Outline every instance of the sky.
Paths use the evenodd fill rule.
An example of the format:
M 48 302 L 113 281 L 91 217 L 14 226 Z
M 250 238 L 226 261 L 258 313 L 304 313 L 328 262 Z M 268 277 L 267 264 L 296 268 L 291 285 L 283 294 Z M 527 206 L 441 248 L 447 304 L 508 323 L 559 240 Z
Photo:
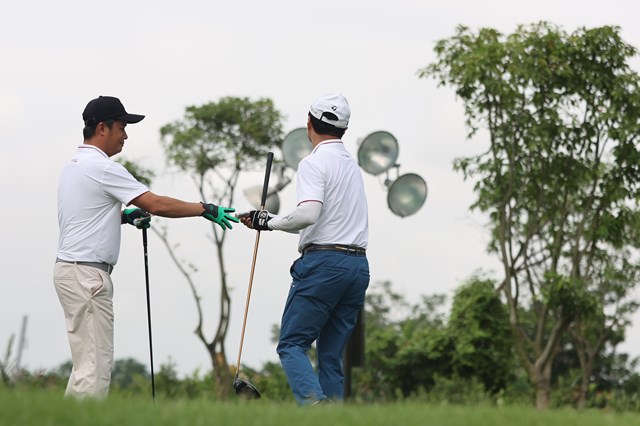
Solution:
M 186 106 L 214 102 L 226 96 L 272 99 L 284 116 L 284 133 L 305 125 L 309 104 L 326 92 L 343 92 L 352 107 L 352 118 L 343 142 L 355 157 L 359 142 L 373 131 L 386 130 L 398 138 L 400 174 L 417 173 L 426 180 L 429 192 L 425 205 L 415 214 L 401 219 L 387 208 L 385 179 L 364 173 L 370 216 L 369 257 L 372 287 L 389 280 L 395 290 L 416 303 L 422 295 L 445 294 L 451 298 L 455 289 L 479 269 L 499 277 L 499 262 L 487 252 L 486 216 L 468 210 L 474 199 L 473 184 L 452 169 L 453 159 L 478 153 L 488 144 L 485 131 L 468 141 L 462 106 L 450 88 L 438 87 L 434 80 L 417 78 L 418 71 L 436 59 L 433 50 L 436 41 L 453 35 L 458 24 L 475 30 L 488 26 L 510 34 L 518 25 L 548 20 L 570 33 L 579 27 L 619 25 L 624 41 L 640 48 L 639 5 L 629 1 L 510 1 L 328 0 L 318 3 L 295 1 L 112 1 L 108 3 L 62 0 L 56 2 L 4 0 L 0 9 L 0 191 L 3 197 L 0 218 L 0 353 L 3 358 L 10 336 L 19 336 L 23 316 L 28 318 L 21 366 L 33 371 L 51 369 L 70 359 L 63 314 L 53 286 L 52 275 L 58 236 L 56 193 L 58 174 L 82 142 L 82 111 L 89 100 L 103 94 L 120 97 L 129 112 L 147 115 L 143 122 L 127 127 L 129 138 L 119 158 L 129 159 L 157 172 L 151 188 L 156 193 L 199 202 L 197 189 L 188 177 L 167 166 L 159 138 L 159 127 L 182 117 Z M 148 246 L 154 358 L 156 370 L 171 359 L 180 374 L 209 371 L 212 366 L 205 348 L 195 335 L 196 309 L 190 290 L 159 239 L 150 232 Z M 297 236 L 280 232 L 262 233 L 241 362 L 254 368 L 277 359 L 270 329 L 279 322 L 290 282 L 289 267 L 297 256 Z M 114 271 L 115 359 L 132 357 L 148 365 L 149 356 L 143 254 L 140 232 L 130 226 L 123 228 L 120 259 Z M 199 217 L 165 221 L 179 258 L 198 266 L 194 279 L 202 300 L 208 340 L 217 326 L 218 272 L 209 223 Z M 232 300 L 230 326 L 226 342 L 227 359 L 234 364 L 237 354 L 256 232 L 237 225 L 226 238 L 225 251 Z M 234 207 L 241 212 L 252 207 L 241 193 L 244 188 L 262 184 L 264 170 L 243 173 Z M 640 356 L 640 313 L 620 350 Z M 295 180 L 280 193 L 281 213 L 292 210 L 295 202 Z M 640 62 L 634 57 L 632 67 L 640 72 Z

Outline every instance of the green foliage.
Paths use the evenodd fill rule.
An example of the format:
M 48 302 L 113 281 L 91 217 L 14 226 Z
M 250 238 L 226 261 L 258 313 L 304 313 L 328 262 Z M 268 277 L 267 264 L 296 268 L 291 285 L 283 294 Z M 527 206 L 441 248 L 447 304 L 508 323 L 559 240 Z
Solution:
M 358 397 L 365 399 L 392 399 L 397 396 L 404 397 L 423 391 L 433 384 L 435 375 L 450 369 L 449 362 L 452 344 L 444 327 L 444 316 L 433 308 L 441 306 L 444 299 L 443 295 L 424 298 L 420 304 L 411 305 L 406 302 L 403 296 L 393 292 L 389 282 L 381 283 L 381 290 L 371 288 L 367 294 L 365 336 L 365 368 L 357 372 L 355 378 L 358 388 Z M 407 316 L 401 317 L 404 312 Z
M 17 390 L 40 389 L 58 393 L 62 395 L 66 387 L 68 377 L 62 377 L 52 372 L 49 372 L 42 370 L 31 372 L 26 370 L 22 370 L 18 374 L 14 376 L 12 381 L 8 388 Z
M 145 383 L 149 380 L 150 376 L 145 365 L 132 358 L 128 358 L 124 359 L 115 360 L 112 368 L 111 381 L 111 388 L 114 389 L 125 390 L 130 389 L 136 385 L 139 380 L 138 377 L 142 378 Z
M 129 160 L 121 159 L 117 159 L 116 161 L 122 164 L 131 174 L 134 178 L 148 187 L 150 187 L 155 174 L 152 170 L 144 168 L 135 162 Z
M 550 311 L 564 316 L 573 320 L 579 318 L 588 318 L 598 314 L 599 303 L 596 296 L 588 291 L 586 284 L 582 280 L 576 279 L 552 272 L 547 272 L 546 275 L 547 280 L 541 290 L 542 299 Z
M 499 256 L 505 271 L 503 291 L 510 313 L 517 352 L 532 381 L 539 384 L 541 394 L 548 391 L 550 379 L 548 372 L 564 333 L 578 320 L 583 324 L 571 332 L 580 337 L 582 353 L 598 353 L 603 347 L 602 340 L 623 330 L 633 304 L 626 300 L 637 282 L 638 255 L 632 252 L 640 243 L 638 228 L 640 189 L 640 76 L 629 67 L 629 61 L 638 51 L 621 39 L 619 27 L 581 28 L 570 35 L 550 23 L 542 22 L 521 27 L 506 37 L 494 29 L 483 28 L 476 33 L 459 26 L 455 35 L 436 44 L 437 61 L 421 71 L 420 75 L 434 77 L 440 84 L 453 87 L 463 103 L 470 137 L 483 127 L 489 132 L 489 150 L 478 155 L 459 159 L 453 165 L 467 177 L 475 179 L 476 202 L 471 206 L 489 214 L 491 234 L 490 250 Z M 623 320 L 614 321 L 604 313 L 619 305 L 626 306 L 616 313 Z M 522 323 L 518 313 L 527 311 L 532 323 Z M 601 275 L 604 269 L 614 279 L 616 291 L 611 292 L 612 282 Z M 596 339 L 585 339 L 584 332 L 600 336 Z M 621 260 L 624 254 L 634 254 L 626 258 L 626 268 Z M 546 397 L 538 401 L 544 406 Z
M 9 375 L 9 371 L 13 365 L 12 358 L 12 351 L 15 335 L 11 335 L 8 341 L 7 348 L 3 360 L 0 360 L 0 382 L 6 386 L 13 386 L 13 381 Z
M 434 385 L 424 397 L 425 400 L 432 403 L 437 403 L 475 405 L 492 403 L 492 397 L 488 395 L 485 385 L 473 377 L 465 379 L 457 376 L 447 377 L 436 375 L 434 378 Z
M 447 329 L 449 334 L 454 337 L 455 347 L 453 354 L 453 370 L 456 375 L 466 378 L 474 378 L 484 385 L 484 391 L 497 392 L 506 387 L 508 381 L 512 378 L 515 361 L 515 356 L 512 351 L 513 340 L 509 324 L 507 308 L 501 300 L 494 281 L 474 276 L 456 290 Z
M 175 364 L 170 358 L 167 362 L 162 364 L 159 371 L 156 375 L 156 391 L 159 398 L 176 400 L 193 399 L 199 399 L 216 400 L 217 396 L 215 380 L 212 372 L 202 375 L 197 370 L 182 379 L 178 377 Z
M 628 355 L 614 352 L 610 352 L 599 358 L 593 373 L 594 378 L 589 396 L 589 407 L 600 408 L 605 407 L 622 411 L 629 410 L 640 412 L 640 375 L 637 371 L 637 367 L 640 360 L 639 358 L 630 359 Z
M 169 163 L 177 166 L 182 170 L 204 176 L 208 171 L 229 167 L 233 170 L 250 170 L 265 158 L 269 150 L 280 145 L 282 140 L 281 117 L 270 99 L 261 99 L 254 101 L 247 98 L 226 97 L 221 99 L 216 103 L 212 102 L 199 106 L 187 106 L 183 120 L 162 126 L 160 132 Z
M 514 359 L 511 349 L 512 339 L 510 330 L 506 322 L 507 312 L 494 288 L 496 283 L 473 276 L 456 292 L 450 317 L 447 321 L 441 310 L 445 301 L 442 295 L 424 297 L 420 303 L 412 305 L 391 289 L 390 283 L 385 282 L 378 288 L 372 288 L 367 296 L 365 367 L 356 373 L 357 393 L 361 399 L 386 399 L 398 397 L 404 398 L 424 394 L 430 396 L 440 381 L 441 386 L 462 389 L 468 388 L 465 383 L 479 383 L 482 387 L 482 393 L 498 391 L 505 388 L 514 366 Z
M 243 373 L 248 377 L 250 382 L 260 390 L 263 399 L 274 401 L 293 402 L 295 401 L 292 394 L 285 374 L 279 362 L 267 362 L 262 367 L 259 372 L 243 366 Z
M 1 383 L 5 386 L 9 386 L 13 385 L 12 381 L 2 363 L 0 363 L 0 375 Z

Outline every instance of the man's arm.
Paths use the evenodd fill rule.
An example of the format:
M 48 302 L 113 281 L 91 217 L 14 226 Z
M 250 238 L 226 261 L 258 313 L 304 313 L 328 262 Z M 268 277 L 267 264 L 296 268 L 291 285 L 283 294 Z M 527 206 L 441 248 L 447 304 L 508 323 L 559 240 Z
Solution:
M 319 218 L 322 207 L 322 203 L 318 201 L 308 201 L 300 204 L 290 213 L 286 215 L 273 217 L 268 223 L 271 230 L 280 230 L 294 233 L 309 226 L 314 224 Z
M 272 215 L 267 212 L 269 219 L 267 219 L 266 225 L 268 230 L 280 230 L 291 233 L 296 233 L 300 230 L 314 224 L 319 218 L 322 207 L 322 203 L 318 201 L 308 201 L 300 204 L 290 213 L 286 215 Z M 247 214 L 241 216 L 242 223 L 247 227 L 255 229 L 253 223 L 253 215 L 259 211 L 252 211 Z
M 134 199 L 130 203 L 153 215 L 171 218 L 191 217 L 200 216 L 219 225 L 223 230 L 232 229 L 231 223 L 238 223 L 239 219 L 232 214 L 236 210 L 232 208 L 219 206 L 211 203 L 200 203 L 186 202 L 181 200 L 165 196 L 160 196 L 149 191 L 142 194 Z
M 190 217 L 200 216 L 205 210 L 203 206 L 200 202 L 188 202 L 165 196 L 155 194 L 150 191 L 142 194 L 134 199 L 130 203 L 154 215 L 171 218 Z

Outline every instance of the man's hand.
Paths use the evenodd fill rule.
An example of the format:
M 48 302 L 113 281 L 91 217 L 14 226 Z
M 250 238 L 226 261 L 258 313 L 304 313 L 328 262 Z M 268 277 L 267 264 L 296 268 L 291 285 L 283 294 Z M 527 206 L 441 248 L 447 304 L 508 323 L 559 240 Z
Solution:
M 150 228 L 151 215 L 147 212 L 141 209 L 137 208 L 131 208 L 125 209 L 122 213 L 122 223 L 127 223 L 135 226 L 139 229 L 146 229 Z
M 253 210 L 249 212 L 249 216 L 251 220 L 252 227 L 257 230 L 261 231 L 265 230 L 268 231 L 272 230 L 268 228 L 268 222 L 271 218 L 270 213 L 266 210 Z
M 238 223 L 239 219 L 235 217 L 232 213 L 236 211 L 234 208 L 218 206 L 214 204 L 201 202 L 204 210 L 201 216 L 217 224 L 224 230 L 228 229 L 232 229 L 230 222 Z

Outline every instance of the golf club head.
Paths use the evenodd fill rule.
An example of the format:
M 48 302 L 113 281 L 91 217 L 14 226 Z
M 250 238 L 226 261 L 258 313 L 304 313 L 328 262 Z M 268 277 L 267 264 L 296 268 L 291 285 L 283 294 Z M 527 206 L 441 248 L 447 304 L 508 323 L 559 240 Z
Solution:
M 257 388 L 247 381 L 235 377 L 233 382 L 233 386 L 237 395 L 244 399 L 260 399 L 261 395 Z

